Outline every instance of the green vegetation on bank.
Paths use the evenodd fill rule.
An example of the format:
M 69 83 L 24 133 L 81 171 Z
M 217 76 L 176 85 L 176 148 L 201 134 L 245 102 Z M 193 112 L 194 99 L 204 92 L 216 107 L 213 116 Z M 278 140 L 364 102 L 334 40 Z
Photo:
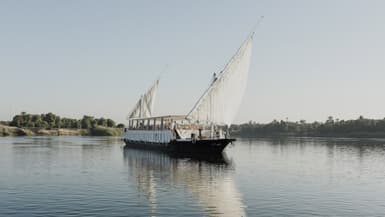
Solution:
M 319 122 L 307 123 L 303 120 L 297 122 L 281 121 L 274 120 L 271 123 L 265 124 L 256 123 L 251 121 L 248 123 L 237 125 L 232 125 L 230 130 L 233 136 L 253 137 L 266 136 L 309 136 L 332 137 L 385 137 L 385 119 L 368 119 L 361 116 L 355 120 L 343 120 L 335 119 L 331 116 L 324 122 Z
M 249 123 L 231 126 L 230 131 L 232 136 L 249 137 L 282 136 L 310 136 L 333 137 L 381 137 L 385 138 L 385 119 L 368 119 L 361 116 L 355 120 L 343 120 L 335 119 L 331 116 L 324 122 L 318 122 L 308 123 L 304 120 L 293 122 L 283 120 L 279 121 L 275 120 L 266 124 L 262 124 L 250 121 Z M 100 118 L 95 118 L 91 116 L 85 116 L 81 119 L 62 118 L 52 113 L 42 114 L 29 114 L 22 112 L 21 114 L 15 115 L 11 121 L 0 121 L 0 136 L 22 136 L 45 135 L 60 135 L 119 136 L 123 133 L 124 124 L 116 124 L 112 119 Z
M 5 121 L 0 121 L 0 136 L 21 136 L 44 135 L 80 135 L 103 136 L 117 136 L 121 135 L 125 124 L 116 124 L 112 119 L 96 118 L 84 115 L 82 119 L 63 118 L 52 113 L 42 114 L 30 114 L 23 112 L 22 113 L 13 117 L 12 121 L 7 122 Z

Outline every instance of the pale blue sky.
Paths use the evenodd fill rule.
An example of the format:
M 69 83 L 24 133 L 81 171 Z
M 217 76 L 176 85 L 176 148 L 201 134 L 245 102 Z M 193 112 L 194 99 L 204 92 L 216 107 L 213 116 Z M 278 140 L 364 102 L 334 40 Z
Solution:
M 110 117 L 118 121 L 123 121 L 141 93 L 145 91 L 168 63 L 168 68 L 161 81 L 155 110 L 157 114 L 175 113 L 184 114 L 188 112 L 208 84 L 213 72 L 218 72 L 234 53 L 249 32 L 259 16 L 265 15 L 264 23 L 256 30 L 249 81 L 242 107 L 237 118 L 237 122 L 252 120 L 259 122 L 268 122 L 274 119 L 305 120 L 324 120 L 330 115 L 343 119 L 356 118 L 360 115 L 373 118 L 385 118 L 385 1 L 323 0 L 295 0 L 203 1 L 37 1 L 0 1 L 0 120 L 10 120 L 13 114 L 25 111 L 32 113 L 53 112 L 62 116 L 80 118 L 83 114 Z

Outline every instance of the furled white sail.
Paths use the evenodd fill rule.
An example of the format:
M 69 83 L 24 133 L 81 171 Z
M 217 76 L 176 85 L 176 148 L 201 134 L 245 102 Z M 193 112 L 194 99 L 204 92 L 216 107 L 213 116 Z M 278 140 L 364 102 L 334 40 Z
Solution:
M 154 104 L 159 82 L 159 80 L 156 80 L 154 84 L 151 87 L 145 94 L 140 97 L 139 101 L 138 101 L 128 117 L 129 118 L 140 118 L 151 117 L 152 115 Z
M 249 68 L 250 63 L 253 33 L 246 40 L 224 68 L 218 75 L 214 75 L 213 80 L 208 89 L 204 93 L 187 116 L 187 119 L 203 124 L 220 124 L 231 125 L 237 113 L 243 97 L 246 88 Z

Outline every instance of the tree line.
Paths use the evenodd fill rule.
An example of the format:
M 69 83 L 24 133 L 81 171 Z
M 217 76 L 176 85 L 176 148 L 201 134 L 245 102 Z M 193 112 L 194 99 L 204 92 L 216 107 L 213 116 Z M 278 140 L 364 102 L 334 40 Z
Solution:
M 65 118 L 61 118 L 61 117 L 50 112 L 46 114 L 29 114 L 23 111 L 22 113 L 14 116 L 9 124 L 11 126 L 22 128 L 63 128 L 90 129 L 95 128 L 98 126 L 116 128 L 114 127 L 120 128 L 124 128 L 124 124 L 117 124 L 111 119 L 107 118 L 100 117 L 102 118 L 95 118 L 91 116 L 84 115 L 82 119 Z
M 330 115 L 325 122 L 318 122 L 308 123 L 304 120 L 292 122 L 281 120 L 279 121 L 275 120 L 266 124 L 262 124 L 251 121 L 248 123 L 237 125 L 232 125 L 230 129 L 233 135 L 244 136 L 248 137 L 263 136 L 288 135 L 289 136 L 335 136 L 358 137 L 385 137 L 385 119 L 368 119 L 361 116 L 357 119 L 353 120 L 343 120 L 335 119 Z

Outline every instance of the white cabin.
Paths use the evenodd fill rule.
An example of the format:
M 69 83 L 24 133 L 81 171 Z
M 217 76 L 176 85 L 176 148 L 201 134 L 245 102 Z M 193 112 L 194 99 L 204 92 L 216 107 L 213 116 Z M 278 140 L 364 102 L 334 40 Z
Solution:
M 162 116 L 142 118 L 135 118 L 129 119 L 128 127 L 124 129 L 124 139 L 130 141 L 154 143 L 169 143 L 174 140 L 215 139 L 221 139 L 226 138 L 226 134 L 221 127 L 215 126 L 208 127 L 203 125 L 189 123 L 191 122 L 185 118 L 187 117 L 183 115 L 169 115 L 167 116 Z

